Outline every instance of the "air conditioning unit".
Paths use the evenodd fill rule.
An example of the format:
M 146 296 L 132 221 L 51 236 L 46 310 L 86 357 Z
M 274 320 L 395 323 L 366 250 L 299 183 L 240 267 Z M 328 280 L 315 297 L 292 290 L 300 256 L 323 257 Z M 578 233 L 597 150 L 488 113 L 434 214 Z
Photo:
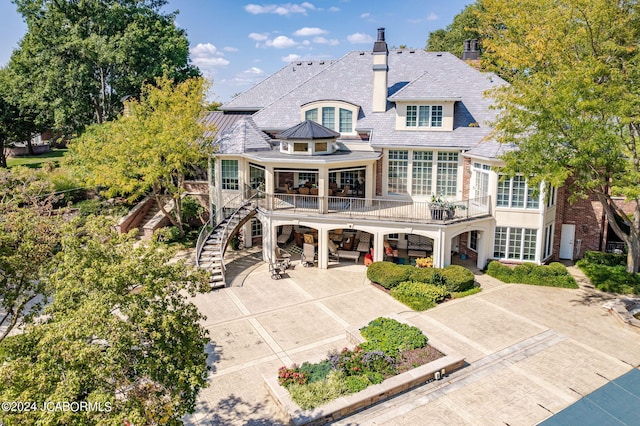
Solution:
M 436 380 L 440 380 L 441 378 L 441 373 L 438 371 L 437 370 L 434 374 L 434 379 Z

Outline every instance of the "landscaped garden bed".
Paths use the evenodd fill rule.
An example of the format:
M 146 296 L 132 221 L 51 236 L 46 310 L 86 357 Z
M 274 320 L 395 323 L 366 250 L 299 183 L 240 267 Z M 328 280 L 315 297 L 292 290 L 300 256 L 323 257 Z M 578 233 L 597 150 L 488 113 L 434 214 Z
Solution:
M 583 259 L 578 261 L 577 265 L 585 274 L 596 288 L 602 291 L 623 294 L 640 294 L 640 274 L 628 273 L 626 269 L 627 256 L 623 254 L 605 253 L 599 252 L 587 251 Z
M 464 359 L 454 354 L 445 355 L 437 349 L 427 344 L 428 338 L 417 328 L 390 318 L 377 318 L 361 329 L 348 331 L 348 338 L 360 341 L 353 349 L 346 348 L 330 352 L 326 358 L 318 362 L 279 368 L 278 376 L 265 379 L 267 388 L 280 407 L 289 414 L 293 424 L 323 424 L 343 417 L 363 408 L 434 379 L 438 375 L 446 374 L 464 365 Z
M 389 262 L 375 262 L 368 267 L 367 276 L 372 283 L 379 286 L 396 299 L 413 309 L 419 311 L 429 309 L 448 299 L 464 297 L 481 291 L 480 287 L 475 287 L 474 275 L 469 269 L 456 265 L 451 265 L 444 268 L 420 267 L 420 263 L 428 266 L 429 262 L 417 262 L 423 260 L 429 260 L 429 258 L 416 260 L 418 266 L 402 265 Z
M 514 283 L 556 287 L 577 289 L 578 285 L 565 266 L 558 262 L 553 262 L 548 265 L 538 265 L 528 262 L 513 267 L 496 261 L 491 261 L 487 268 L 487 274 L 497 279 L 506 283 Z

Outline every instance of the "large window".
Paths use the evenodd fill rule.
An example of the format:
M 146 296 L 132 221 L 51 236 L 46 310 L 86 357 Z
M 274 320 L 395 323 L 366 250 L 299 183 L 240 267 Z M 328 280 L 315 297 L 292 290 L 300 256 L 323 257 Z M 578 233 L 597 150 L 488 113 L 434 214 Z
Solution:
M 477 203 L 487 204 L 486 203 L 488 199 L 489 176 L 490 166 L 486 164 L 477 163 L 473 163 L 472 171 L 474 175 L 473 180 L 473 196 L 476 200 Z
M 392 194 L 407 194 L 410 190 L 411 195 L 426 196 L 434 194 L 443 195 L 449 197 L 457 195 L 458 166 L 458 152 L 441 152 L 435 153 L 431 151 L 390 150 L 388 166 L 388 192 Z
M 353 115 L 352 111 L 341 108 L 339 110 L 339 132 L 344 133 L 353 132 Z
M 263 233 L 263 231 L 262 224 L 260 220 L 256 218 L 252 218 L 254 219 L 251 219 L 251 234 L 252 238 L 255 237 L 261 237 Z
M 305 120 L 310 120 L 316 122 L 318 122 L 318 110 L 319 109 L 315 108 L 305 112 Z
M 265 170 L 261 167 L 250 163 L 250 185 L 252 189 L 260 189 L 264 190 L 265 174 Z
M 540 193 L 535 194 L 537 188 L 533 187 L 529 187 L 524 177 L 522 176 L 516 176 L 509 179 L 501 176 L 498 184 L 497 199 L 497 206 L 501 207 L 516 208 L 535 209 L 539 208 Z
M 432 180 L 433 158 L 433 153 L 429 151 L 413 151 L 412 184 L 412 195 L 428 195 L 432 194 Z
M 478 244 L 478 231 L 474 230 L 475 231 L 470 231 L 468 235 L 468 248 L 472 250 L 477 252 Z
M 390 150 L 389 155 L 388 191 L 391 193 L 402 194 L 407 193 L 408 163 L 408 151 Z
M 551 224 L 545 228 L 544 241 L 544 248 L 543 259 L 545 259 L 549 257 L 553 254 L 553 236 L 554 238 L 553 232 L 554 226 L 555 225 Z
M 422 105 L 418 106 L 414 105 L 408 105 L 406 108 L 406 127 L 442 127 L 443 113 L 443 107 L 440 105 L 428 106 L 430 105 Z
M 455 196 L 457 192 L 458 157 L 458 153 L 454 152 L 438 152 L 438 159 L 437 174 L 436 185 L 436 189 L 435 193 L 439 195 L 451 196 Z
M 493 257 L 500 259 L 520 260 L 525 261 L 534 261 L 536 253 L 537 231 L 536 229 L 502 227 L 496 227 L 494 238 L 494 250 Z
M 222 190 L 239 190 L 238 171 L 238 160 L 221 160 L 221 166 Z
M 323 107 L 322 110 L 322 125 L 332 130 L 335 130 L 336 126 L 335 125 L 335 108 L 333 107 Z

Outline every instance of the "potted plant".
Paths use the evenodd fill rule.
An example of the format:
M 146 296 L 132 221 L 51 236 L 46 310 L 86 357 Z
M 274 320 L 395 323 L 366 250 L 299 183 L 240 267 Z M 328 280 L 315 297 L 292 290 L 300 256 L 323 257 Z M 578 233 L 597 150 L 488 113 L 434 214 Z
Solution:
M 430 204 L 431 214 L 432 219 L 436 220 L 453 219 L 455 215 L 455 209 L 458 208 L 463 210 L 467 207 L 461 204 L 456 204 L 446 199 L 441 195 L 432 195 Z

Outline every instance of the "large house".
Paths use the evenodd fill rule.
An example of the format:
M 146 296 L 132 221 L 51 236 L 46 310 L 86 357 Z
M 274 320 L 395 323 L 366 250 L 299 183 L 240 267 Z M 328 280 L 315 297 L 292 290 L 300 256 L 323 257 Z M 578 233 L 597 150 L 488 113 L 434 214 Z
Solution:
M 506 83 L 495 74 L 485 73 L 451 54 L 409 49 L 388 50 L 384 30 L 380 28 L 372 51 L 354 51 L 335 61 L 295 61 L 223 106 L 217 120 L 225 120 L 214 141 L 217 150 L 211 166 L 210 197 L 217 213 L 214 223 L 218 225 L 207 242 L 202 238 L 198 246 L 200 263 L 217 269 L 227 243 L 234 230 L 242 228 L 247 246 L 254 237 L 261 237 L 265 261 L 273 260 L 278 245 L 313 243 L 319 268 L 328 268 L 333 255 L 363 261 L 361 255 L 371 251 L 374 260 L 396 259 L 399 253 L 409 259 L 433 255 L 435 267 L 448 265 L 455 254 L 475 260 L 480 268 L 490 259 L 542 263 L 556 257 L 574 258 L 581 249 L 580 223 L 563 223 L 557 212 L 567 210 L 554 189 L 550 195 L 537 191 L 522 177 L 499 179 L 500 155 L 508 148 L 491 139 L 491 122 L 497 114 L 485 92 Z M 233 213 L 237 218 L 224 220 Z M 597 227 L 605 226 L 596 218 Z

